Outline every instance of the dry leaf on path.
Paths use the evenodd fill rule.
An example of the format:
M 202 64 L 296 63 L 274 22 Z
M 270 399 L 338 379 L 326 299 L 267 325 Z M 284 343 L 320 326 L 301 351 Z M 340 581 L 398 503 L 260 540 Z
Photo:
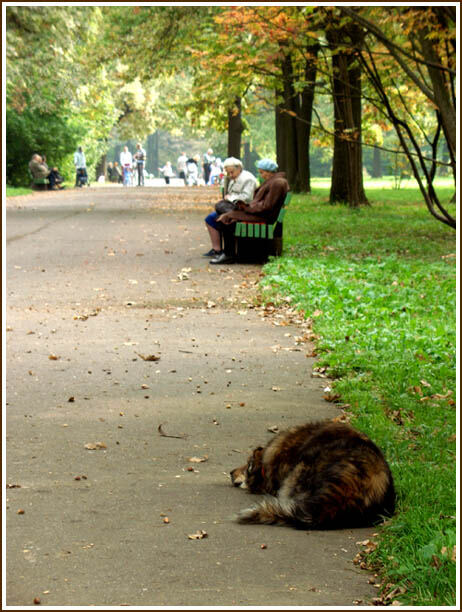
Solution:
M 90 450 L 97 450 L 106 449 L 107 447 L 107 445 L 103 442 L 98 442 L 94 443 L 88 443 L 84 445 L 85 449 Z
M 202 456 L 204 457 L 199 457 L 195 456 L 188 459 L 189 462 L 195 463 L 199 463 L 208 461 L 208 456 L 206 455 Z
M 202 530 L 198 530 L 198 531 L 192 534 L 188 534 L 188 539 L 194 540 L 203 539 L 207 537 L 208 537 L 208 535 L 206 531 Z
M 160 360 L 160 357 L 155 355 L 144 355 L 139 353 L 135 353 L 145 361 L 156 361 Z
M 169 435 L 165 433 L 163 429 L 162 424 L 159 424 L 157 430 L 160 435 L 164 437 L 182 439 L 186 439 L 186 434 L 176 435 Z

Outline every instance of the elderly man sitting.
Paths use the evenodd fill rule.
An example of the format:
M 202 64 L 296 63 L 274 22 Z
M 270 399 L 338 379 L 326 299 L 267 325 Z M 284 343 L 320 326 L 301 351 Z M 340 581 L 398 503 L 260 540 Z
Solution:
M 273 160 L 267 159 L 258 160 L 256 165 L 263 180 L 261 186 L 257 189 L 251 202 L 247 203 L 239 202 L 237 209 L 226 212 L 218 216 L 215 223 L 218 230 L 222 233 L 224 241 L 224 250 L 209 262 L 213 264 L 234 263 L 234 225 L 236 221 L 261 222 L 270 224 L 275 222 L 289 190 L 289 185 L 283 172 L 278 172 L 278 166 Z
M 226 174 L 225 185 L 225 194 L 223 199 L 215 205 L 216 210 L 207 216 L 205 220 L 207 229 L 211 238 L 212 249 L 203 255 L 207 257 L 216 257 L 222 255 L 221 245 L 222 227 L 217 225 L 217 217 L 224 212 L 238 209 L 239 203 L 245 204 L 252 201 L 257 184 L 256 178 L 249 172 L 243 169 L 241 160 L 233 157 L 229 157 L 223 163 L 223 167 Z
M 49 182 L 49 189 L 56 190 L 64 188 L 60 184 L 63 180 L 56 167 L 50 170 L 45 161 L 40 155 L 34 154 L 31 159 L 29 163 L 29 168 L 32 175 L 34 179 L 39 179 L 48 178 Z

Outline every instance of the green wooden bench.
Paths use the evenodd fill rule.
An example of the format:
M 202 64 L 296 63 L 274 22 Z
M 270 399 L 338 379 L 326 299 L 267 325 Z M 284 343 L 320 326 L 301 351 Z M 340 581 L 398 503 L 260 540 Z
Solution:
M 270 255 L 274 255 L 278 256 L 282 254 L 283 238 L 283 220 L 286 212 L 286 208 L 292 198 L 292 193 L 288 192 L 281 208 L 277 219 L 274 224 L 237 221 L 235 226 L 236 256 L 244 258 L 251 256 L 265 259 Z
M 31 179 L 31 188 L 34 188 L 40 190 L 44 190 L 48 189 L 49 185 L 49 179 L 47 178 L 34 178 L 32 174 L 29 169 L 29 175 Z

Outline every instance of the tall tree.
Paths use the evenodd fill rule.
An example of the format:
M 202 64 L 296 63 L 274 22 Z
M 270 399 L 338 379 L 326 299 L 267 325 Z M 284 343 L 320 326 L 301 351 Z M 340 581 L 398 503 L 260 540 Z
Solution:
M 366 39 L 365 49 L 357 49 L 359 58 L 378 96 L 378 104 L 395 129 L 401 146 L 406 156 L 429 211 L 437 220 L 451 227 L 456 228 L 456 220 L 440 199 L 433 185 L 436 168 L 444 162 L 437 157 L 439 137 L 442 131 L 445 137 L 454 175 L 456 170 L 456 154 L 455 143 L 456 137 L 455 58 L 455 7 L 436 7 L 402 8 L 389 14 L 391 18 L 387 31 L 376 23 L 377 14 L 374 10 L 367 16 L 347 7 L 339 8 L 342 12 L 367 31 L 370 42 Z M 418 91 L 426 97 L 429 108 L 436 108 L 436 118 L 433 136 L 425 135 L 433 155 L 429 161 L 413 130 L 414 121 L 408 100 L 403 97 L 402 89 L 393 77 L 397 65 Z M 400 104 L 394 103 L 390 91 L 390 83 L 396 88 Z M 384 59 L 383 49 L 377 49 L 377 40 L 388 53 Z
M 341 24 L 340 20 L 332 11 L 327 12 L 326 36 L 329 43 L 332 55 L 332 89 L 334 104 L 334 150 L 330 196 L 330 202 L 344 201 L 354 208 L 364 204 L 368 204 L 363 185 L 362 152 L 362 144 L 361 133 L 362 129 L 361 78 L 361 68 L 356 56 L 351 50 L 362 47 L 363 31 L 354 23 Z

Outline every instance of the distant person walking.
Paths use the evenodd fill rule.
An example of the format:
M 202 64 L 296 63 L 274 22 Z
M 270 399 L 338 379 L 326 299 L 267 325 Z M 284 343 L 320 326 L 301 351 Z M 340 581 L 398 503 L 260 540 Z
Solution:
M 212 164 L 215 159 L 213 156 L 213 151 L 210 147 L 204 155 L 203 160 L 203 176 L 205 185 L 211 184 L 209 183 L 210 177 Z
M 159 168 L 159 170 L 162 174 L 165 180 L 166 184 L 170 184 L 170 178 L 174 177 L 175 176 L 170 161 L 167 161 L 163 168 Z
M 179 178 L 183 179 L 185 185 L 187 184 L 186 173 L 186 164 L 188 159 L 185 153 L 186 152 L 182 152 L 177 161 L 177 166 L 178 174 Z
M 131 182 L 131 170 L 133 162 L 132 155 L 127 146 L 124 146 L 123 150 L 120 154 L 120 163 L 122 168 L 123 176 L 123 186 L 129 186 Z
M 74 163 L 76 170 L 76 178 L 75 187 L 81 187 L 88 182 L 88 178 L 86 166 L 86 160 L 85 155 L 81 146 L 79 146 L 77 150 L 74 154 Z
M 186 178 L 188 186 L 198 185 L 199 176 L 198 160 L 200 159 L 198 155 L 187 159 L 186 166 Z
M 133 156 L 136 163 L 137 174 L 138 178 L 138 186 L 144 186 L 144 169 L 146 158 L 146 151 L 142 148 L 141 143 L 137 143 L 135 152 Z

